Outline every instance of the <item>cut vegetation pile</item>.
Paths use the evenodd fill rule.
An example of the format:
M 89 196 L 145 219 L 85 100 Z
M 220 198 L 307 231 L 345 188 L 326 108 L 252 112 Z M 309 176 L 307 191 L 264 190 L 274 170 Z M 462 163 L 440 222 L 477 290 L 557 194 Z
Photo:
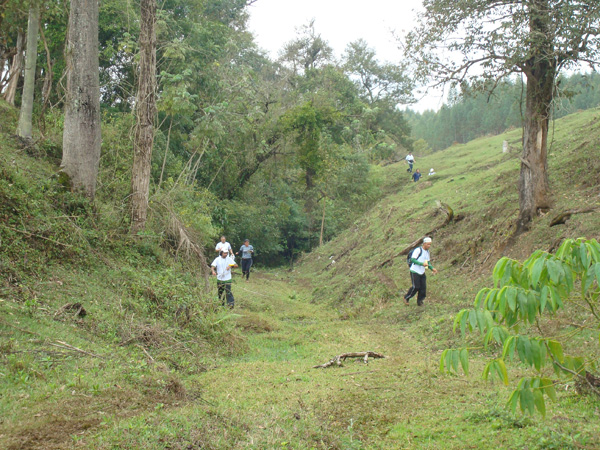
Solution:
M 458 344 L 462 338 L 451 331 L 456 312 L 472 305 L 475 293 L 491 281 L 491 269 L 501 255 L 524 259 L 535 249 L 552 250 L 568 237 L 599 238 L 600 216 L 597 212 L 573 213 L 564 224 L 549 226 L 558 213 L 596 208 L 600 203 L 600 110 L 590 110 L 557 121 L 549 161 L 555 207 L 534 222 L 531 232 L 513 238 L 517 207 L 520 130 L 454 147 L 416 161 L 424 174 L 433 166 L 437 174 L 413 184 L 402 163 L 374 169 L 388 195 L 335 240 L 308 254 L 291 270 L 253 272 L 249 283 L 235 282 L 236 310 L 223 310 L 214 296 L 215 286 L 207 293 L 203 268 L 175 257 L 177 247 L 158 245 L 152 236 L 133 240 L 113 206 L 99 202 L 93 210 L 84 200 L 64 191 L 54 176 L 57 162 L 55 148 L 42 142 L 24 150 L 10 137 L 15 113 L 7 108 L 0 134 L 0 449 L 122 448 L 169 449 L 330 449 L 599 448 L 600 401 L 593 395 L 580 395 L 575 384 L 558 385 L 559 400 L 549 406 L 547 418 L 513 415 L 503 407 L 511 388 L 478 379 L 486 356 L 482 348 L 473 355 L 471 376 L 448 376 L 438 372 L 441 351 Z M 428 295 L 423 308 L 402 305 L 399 294 L 408 288 L 408 274 L 403 249 L 433 229 L 433 260 L 440 273 L 428 279 Z M 347 359 L 341 367 L 313 368 L 340 355 L 353 352 L 375 352 L 387 358 Z M 567 311 L 543 326 L 564 330 L 578 311 Z M 598 356 L 598 340 L 568 343 Z M 525 369 L 517 366 L 511 373 L 511 383 L 524 374 Z M 501 153 L 504 139 L 513 147 L 510 153 Z

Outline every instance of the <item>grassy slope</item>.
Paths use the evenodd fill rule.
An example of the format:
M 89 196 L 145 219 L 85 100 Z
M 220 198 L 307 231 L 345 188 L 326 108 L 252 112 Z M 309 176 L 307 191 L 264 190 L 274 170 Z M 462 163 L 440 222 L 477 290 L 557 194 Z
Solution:
M 14 148 L 5 128 L 0 136 L 2 148 L 0 174 L 2 258 L 0 267 L 4 279 L 0 296 L 0 448 L 295 448 L 382 448 L 570 448 L 599 446 L 597 424 L 598 403 L 567 390 L 545 420 L 513 417 L 502 409 L 508 390 L 478 379 L 483 360 L 475 359 L 470 377 L 442 377 L 437 370 L 440 350 L 459 341 L 450 331 L 454 313 L 471 304 L 475 290 L 489 282 L 491 268 L 501 253 L 523 258 L 534 248 L 549 248 L 564 237 L 598 237 L 598 214 L 575 215 L 565 226 L 547 227 L 556 210 L 598 204 L 598 111 L 588 111 L 558 121 L 550 161 L 556 209 L 537 221 L 532 231 L 515 242 L 508 241 L 517 206 L 518 152 L 504 155 L 500 151 L 503 138 L 518 147 L 519 131 L 454 147 L 418 161 L 424 172 L 434 166 L 438 176 L 411 184 L 402 164 L 376 169 L 388 195 L 346 233 L 306 257 L 293 273 L 255 273 L 250 283 L 237 283 L 233 288 L 240 307 L 234 315 L 213 307 L 188 267 L 173 262 L 162 249 L 122 237 L 123 225 L 101 216 L 96 223 L 77 219 L 78 200 L 59 190 L 51 175 L 55 167 Z M 426 308 L 405 307 L 397 301 L 397 288 L 406 289 L 406 270 L 402 255 L 381 270 L 379 264 L 444 219 L 435 212 L 438 198 L 465 218 L 435 234 L 433 251 L 440 276 L 431 278 Z M 365 365 L 351 361 L 342 369 L 315 370 L 311 367 L 345 351 L 378 350 L 390 357 Z M 89 313 L 83 320 L 56 314 L 65 303 L 80 301 Z M 177 305 L 190 304 L 191 322 L 182 324 L 173 317 Z M 103 358 L 59 347 L 62 341 Z

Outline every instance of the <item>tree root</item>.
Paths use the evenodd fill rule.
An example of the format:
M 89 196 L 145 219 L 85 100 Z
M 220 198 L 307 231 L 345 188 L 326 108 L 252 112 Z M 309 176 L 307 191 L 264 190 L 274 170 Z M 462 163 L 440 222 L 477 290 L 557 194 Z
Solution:
M 585 213 L 594 212 L 599 208 L 593 207 L 592 208 L 578 209 L 569 210 L 565 211 L 558 215 L 554 217 L 550 223 L 549 227 L 552 227 L 556 225 L 565 224 L 567 220 L 569 220 L 573 214 Z

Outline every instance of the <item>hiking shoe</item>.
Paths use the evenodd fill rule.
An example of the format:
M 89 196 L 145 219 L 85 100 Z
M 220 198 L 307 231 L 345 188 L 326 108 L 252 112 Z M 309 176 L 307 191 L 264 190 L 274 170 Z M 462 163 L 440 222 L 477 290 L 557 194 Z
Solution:
M 409 305 L 409 301 L 406 299 L 404 299 L 404 304 L 408 306 Z

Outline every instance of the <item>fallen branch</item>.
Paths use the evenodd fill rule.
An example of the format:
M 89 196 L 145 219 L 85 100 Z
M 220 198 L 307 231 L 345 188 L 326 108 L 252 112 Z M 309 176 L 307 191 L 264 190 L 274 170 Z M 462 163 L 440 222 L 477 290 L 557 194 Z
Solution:
M 343 366 L 342 362 L 347 358 L 363 358 L 363 362 L 367 365 L 369 357 L 376 358 L 387 358 L 383 354 L 369 351 L 365 352 L 353 352 L 341 354 L 333 358 L 325 364 L 313 366 L 313 368 L 326 368 L 335 364 L 340 367 Z
M 149 359 L 150 362 L 153 363 L 155 362 L 154 358 L 151 356 L 143 346 L 139 344 L 135 344 L 136 347 L 140 348 L 143 352 Z
M 590 208 L 568 210 L 554 217 L 550 223 L 549 227 L 566 223 L 566 221 L 570 219 L 573 214 L 587 213 L 596 211 L 599 208 L 595 207 Z
M 21 230 L 7 225 L 3 225 L 7 228 L 13 231 L 18 232 L 24 234 L 28 237 L 34 237 L 48 241 L 61 246 L 69 248 L 73 246 L 69 244 L 65 244 L 55 240 L 33 233 L 29 232 L 25 230 Z
M 94 357 L 103 359 L 103 357 L 83 350 L 73 346 L 69 344 L 59 340 L 55 341 L 59 344 L 51 343 L 48 344 L 57 347 L 71 350 L 75 351 Z

